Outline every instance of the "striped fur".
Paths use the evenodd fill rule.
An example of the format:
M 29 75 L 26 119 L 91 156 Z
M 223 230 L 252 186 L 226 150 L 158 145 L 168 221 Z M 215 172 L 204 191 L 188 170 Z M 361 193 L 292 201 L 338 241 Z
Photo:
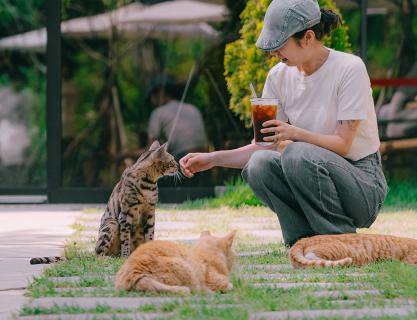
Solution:
M 120 180 L 114 188 L 110 197 L 105 211 L 102 217 L 95 249 L 96 255 L 115 256 L 129 256 L 137 246 L 154 238 L 155 209 L 158 198 L 157 180 L 164 175 L 174 175 L 177 171 L 178 167 L 173 156 L 168 153 L 166 144 L 160 146 L 156 140 L 148 150 L 141 155 L 135 164 L 125 169 Z M 63 257 L 37 257 L 30 260 L 30 264 L 47 264 L 67 260 Z
M 56 257 L 43 257 L 31 258 L 30 260 L 30 264 L 48 264 L 55 263 L 60 261 L 64 261 L 67 259 L 64 257 L 54 256 Z
M 129 256 L 137 246 L 154 238 L 155 210 L 158 198 L 157 180 L 164 175 L 174 175 L 177 171 L 178 167 L 173 157 L 167 151 L 167 144 L 160 146 L 156 140 L 147 152 L 141 155 L 135 164 L 125 170 L 120 180 L 114 189 L 111 195 L 106 209 L 102 217 L 95 249 L 96 255 L 115 256 Z
M 355 234 L 325 235 L 320 235 L 299 240 L 289 251 L 289 259 L 294 268 L 317 267 L 324 267 L 347 266 L 354 265 L 358 266 L 382 260 L 398 260 L 407 263 L 417 265 L 417 240 L 415 239 L 398 237 L 386 235 L 362 234 Z

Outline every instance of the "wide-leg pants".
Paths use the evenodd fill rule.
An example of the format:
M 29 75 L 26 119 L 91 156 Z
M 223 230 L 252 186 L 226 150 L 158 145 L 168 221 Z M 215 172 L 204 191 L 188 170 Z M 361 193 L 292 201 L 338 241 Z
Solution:
M 302 142 L 295 142 L 287 146 L 282 154 L 276 151 L 264 150 L 256 151 L 243 169 L 242 176 L 259 199 L 277 214 L 283 234 L 285 244 L 291 246 L 300 238 L 322 234 L 331 234 L 352 233 L 356 232 L 356 228 L 368 227 L 374 222 L 387 194 L 388 188 L 382 169 L 380 153 L 376 152 L 357 161 L 350 161 L 326 149 L 310 144 Z

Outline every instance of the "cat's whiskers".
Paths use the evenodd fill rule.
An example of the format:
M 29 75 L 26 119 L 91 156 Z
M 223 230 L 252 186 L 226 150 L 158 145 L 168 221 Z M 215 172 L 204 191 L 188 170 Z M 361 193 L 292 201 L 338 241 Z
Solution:
M 182 182 L 181 172 L 179 171 L 177 171 L 174 175 L 174 183 L 176 187 L 177 183 L 179 184 L 183 183 Z

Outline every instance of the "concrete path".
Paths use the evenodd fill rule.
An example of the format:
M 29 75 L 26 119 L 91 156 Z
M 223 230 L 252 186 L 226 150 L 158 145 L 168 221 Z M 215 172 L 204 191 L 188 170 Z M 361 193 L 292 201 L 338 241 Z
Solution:
M 14 312 L 18 311 L 25 301 L 24 293 L 33 276 L 41 274 L 45 266 L 39 265 L 30 265 L 29 261 L 30 257 L 60 255 L 62 252 L 64 241 L 73 231 L 69 227 L 81 213 L 80 207 L 72 206 L 49 206 L 45 205 L 37 206 L 0 205 L 0 319 L 7 319 Z

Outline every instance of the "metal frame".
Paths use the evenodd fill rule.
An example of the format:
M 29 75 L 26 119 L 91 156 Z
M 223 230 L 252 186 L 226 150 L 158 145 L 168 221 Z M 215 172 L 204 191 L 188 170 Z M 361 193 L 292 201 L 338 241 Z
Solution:
M 360 51 L 360 55 L 366 66 L 367 64 L 367 40 L 368 42 L 367 35 L 367 17 L 368 1 L 366 0 L 360 0 L 361 16 L 361 40 Z

